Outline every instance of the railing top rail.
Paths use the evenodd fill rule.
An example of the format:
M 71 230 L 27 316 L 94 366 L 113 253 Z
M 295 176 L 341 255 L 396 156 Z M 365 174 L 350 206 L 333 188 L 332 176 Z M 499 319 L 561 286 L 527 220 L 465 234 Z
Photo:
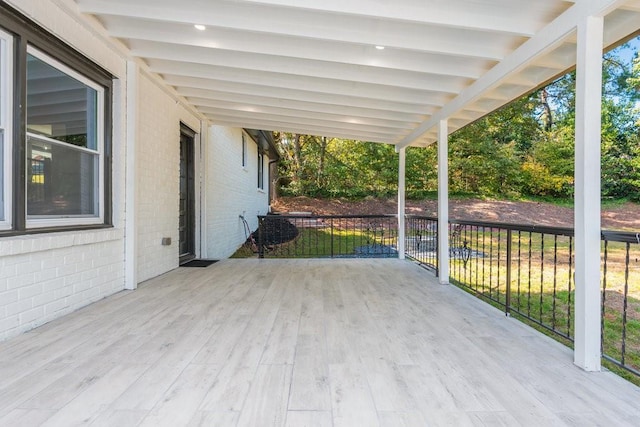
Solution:
M 507 230 L 560 235 L 569 236 L 574 237 L 574 229 L 565 227 L 556 227 L 518 224 L 494 222 L 461 220 L 459 219 L 451 218 L 450 223 L 454 224 L 467 225 L 479 227 L 496 228 Z M 623 231 L 601 230 L 601 239 L 611 241 L 640 244 L 640 232 L 632 231 Z M 437 217 L 430 216 L 410 215 L 406 215 L 407 218 L 424 219 L 426 220 L 437 221 Z
M 366 219 L 387 218 L 397 218 L 396 214 L 365 215 L 325 215 L 303 214 L 281 214 L 277 214 L 263 215 L 258 215 L 258 218 L 284 218 L 289 219 L 289 218 L 312 219 L 357 219 L 362 218 Z
M 617 231 L 603 230 L 601 233 L 603 241 L 604 240 L 620 242 L 640 244 L 640 232 L 631 232 Z
M 574 229 L 566 227 L 557 227 L 508 223 L 496 222 L 463 220 L 451 218 L 449 223 L 478 227 L 493 228 L 507 230 L 568 236 L 574 237 Z M 303 214 L 271 214 L 267 215 L 258 215 L 258 218 L 311 219 L 366 219 L 397 218 L 397 214 L 363 215 L 325 215 Z M 629 232 L 621 231 L 601 230 L 601 236 L 602 240 L 640 244 L 640 232 L 630 231 Z M 408 214 L 406 219 L 421 219 L 433 221 L 437 221 L 438 217 Z
M 490 228 L 497 228 L 506 230 L 530 232 L 549 234 L 553 234 L 570 236 L 574 236 L 574 231 L 572 228 L 531 225 L 482 221 L 460 220 L 461 219 L 450 218 L 449 223 L 454 224 L 467 225 L 472 226 Z M 411 218 L 431 220 L 437 221 L 437 217 L 412 215 L 407 215 L 407 218 Z

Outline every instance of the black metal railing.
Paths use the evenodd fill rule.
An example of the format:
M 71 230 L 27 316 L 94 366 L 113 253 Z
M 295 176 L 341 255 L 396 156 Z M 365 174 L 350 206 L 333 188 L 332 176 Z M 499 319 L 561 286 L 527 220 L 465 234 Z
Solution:
M 449 266 L 451 282 L 502 308 L 506 313 L 535 324 L 555 335 L 571 342 L 574 336 L 575 291 L 574 272 L 574 230 L 569 228 L 545 227 L 470 221 L 450 221 L 449 226 Z M 303 215 L 268 215 L 259 217 L 259 229 L 254 234 L 260 258 L 365 257 L 397 257 L 397 217 L 393 215 L 374 216 L 370 215 L 332 216 Z M 602 237 L 602 351 L 604 359 L 640 377 L 640 233 L 614 232 L 604 231 Z M 437 218 L 408 215 L 405 222 L 405 254 L 438 274 Z
M 569 228 L 541 227 L 469 221 L 452 221 L 449 225 L 449 253 L 450 281 L 499 306 L 508 314 L 527 320 L 562 338 L 573 341 L 574 329 L 575 283 L 574 278 L 574 230 Z M 640 374 L 640 233 L 614 232 L 603 231 L 602 239 L 602 352 L 605 359 L 636 375 Z M 427 236 L 430 243 L 437 240 L 437 218 L 409 216 L 406 221 L 407 255 L 437 271 L 438 265 L 437 244 L 429 244 L 428 249 L 414 250 L 411 246 L 411 235 Z
M 438 258 L 437 225 L 438 223 L 436 218 L 407 215 L 405 222 L 405 252 L 406 256 L 418 261 L 424 266 L 437 273 Z
M 397 257 L 397 217 L 393 215 L 357 215 L 335 216 L 301 215 L 267 215 L 258 217 L 259 225 L 256 238 L 259 258 L 362 257 Z
M 603 267 L 602 280 L 602 311 L 603 357 L 613 363 L 640 377 L 640 233 L 602 231 L 603 244 L 602 263 Z

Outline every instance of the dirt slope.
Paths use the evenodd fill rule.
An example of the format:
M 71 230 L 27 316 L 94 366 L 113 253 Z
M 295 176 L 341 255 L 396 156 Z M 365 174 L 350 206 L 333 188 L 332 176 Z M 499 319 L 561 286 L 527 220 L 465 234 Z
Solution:
M 549 203 L 537 202 L 494 201 L 474 199 L 450 200 L 450 218 L 462 220 L 478 220 L 485 221 L 563 227 L 573 227 L 573 212 L 571 208 L 557 206 Z M 340 199 L 315 199 L 304 197 L 281 197 L 272 204 L 272 210 L 279 212 L 309 212 L 320 215 L 361 214 L 393 214 L 397 212 L 397 203 L 395 199 L 376 199 L 372 198 L 356 201 L 351 201 Z M 640 205 L 630 203 L 606 209 L 602 212 L 602 228 L 616 230 L 640 230 Z M 405 210 L 409 214 L 436 216 L 437 202 L 433 200 L 407 201 Z

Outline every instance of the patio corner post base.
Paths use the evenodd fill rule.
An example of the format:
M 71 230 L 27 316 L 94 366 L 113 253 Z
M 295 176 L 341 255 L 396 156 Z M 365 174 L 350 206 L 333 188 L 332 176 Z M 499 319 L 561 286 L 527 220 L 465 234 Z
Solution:
M 438 279 L 440 284 L 449 284 L 449 232 L 448 228 L 449 216 L 448 201 L 449 203 L 448 184 L 448 120 L 439 120 L 438 129 L 438 210 L 437 216 L 438 218 Z
M 601 340 L 600 249 L 601 241 L 600 222 L 601 206 L 600 202 L 601 186 L 600 182 L 602 65 L 603 17 L 585 15 L 578 21 L 577 32 L 576 105 L 575 145 L 575 331 L 574 363 L 586 371 L 601 371 Z

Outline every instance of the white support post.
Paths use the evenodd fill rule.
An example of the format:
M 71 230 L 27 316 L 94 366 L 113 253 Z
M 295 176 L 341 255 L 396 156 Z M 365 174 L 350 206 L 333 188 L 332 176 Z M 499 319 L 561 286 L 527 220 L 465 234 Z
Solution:
M 575 336 L 574 363 L 583 369 L 589 371 L 599 371 L 601 367 L 601 341 L 600 320 L 601 316 L 600 281 L 600 234 L 601 193 L 600 180 L 601 109 L 603 17 L 586 16 L 579 21 L 577 31 L 576 106 L 575 139 L 575 255 Z
M 397 247 L 399 259 L 405 259 L 405 206 L 406 184 L 405 175 L 406 177 L 406 149 L 403 147 L 398 150 L 399 156 L 399 166 L 398 189 L 398 232 Z
M 199 166 L 199 182 L 197 187 L 199 190 L 199 210 L 200 224 L 198 229 L 200 238 L 199 243 L 199 258 L 208 258 L 207 214 L 208 159 L 209 124 L 202 120 L 200 124 L 199 147 L 199 160 L 197 163 Z
M 126 98 L 126 153 L 125 176 L 125 289 L 137 289 L 137 259 L 136 194 L 137 190 L 136 157 L 138 110 L 138 76 L 139 72 L 138 65 L 133 61 L 127 61 Z
M 449 218 L 448 207 L 448 201 L 449 197 L 448 192 L 448 120 L 439 120 L 438 129 L 438 221 L 438 275 L 440 284 L 449 284 L 449 237 L 448 222 Z

